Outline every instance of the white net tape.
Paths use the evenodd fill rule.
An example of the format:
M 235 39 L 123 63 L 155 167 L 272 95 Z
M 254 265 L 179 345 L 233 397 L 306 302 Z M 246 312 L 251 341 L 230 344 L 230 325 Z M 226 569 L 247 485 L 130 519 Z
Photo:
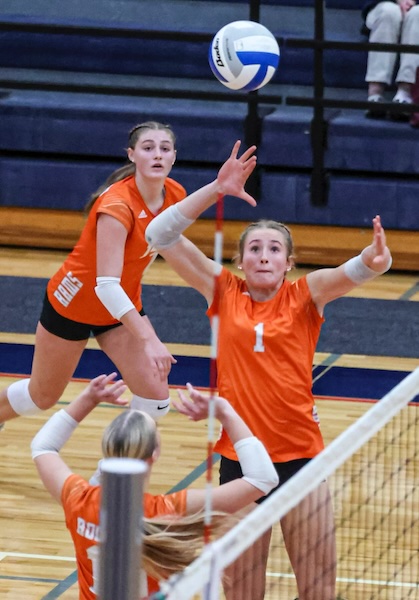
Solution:
M 330 444 L 325 450 L 312 460 L 265 501 L 243 519 L 224 536 L 212 543 L 206 546 L 201 556 L 182 573 L 162 583 L 161 588 L 164 597 L 170 600 L 188 600 L 199 594 L 209 600 L 213 600 L 219 597 L 219 584 L 223 570 L 234 561 L 266 531 L 281 519 L 304 498 L 330 476 L 399 413 L 419 392 L 419 367 L 403 380 Z

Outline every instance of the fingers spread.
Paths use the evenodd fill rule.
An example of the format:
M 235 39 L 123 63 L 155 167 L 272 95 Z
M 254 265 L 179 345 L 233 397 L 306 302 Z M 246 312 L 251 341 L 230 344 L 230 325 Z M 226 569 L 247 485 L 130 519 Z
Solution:
M 256 146 L 254 145 L 252 145 L 245 151 L 241 157 L 241 159 L 243 162 L 247 161 L 255 151 L 256 150 Z M 251 157 L 255 159 L 257 158 L 255 157 Z
M 232 151 L 229 157 L 234 159 L 237 158 L 238 152 L 241 144 L 241 140 L 237 140 L 234 145 Z

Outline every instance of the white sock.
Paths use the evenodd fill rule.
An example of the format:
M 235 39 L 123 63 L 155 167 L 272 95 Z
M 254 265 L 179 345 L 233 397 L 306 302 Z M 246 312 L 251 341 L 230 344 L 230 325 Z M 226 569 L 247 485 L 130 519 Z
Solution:
M 383 96 L 380 94 L 377 93 L 375 94 L 368 95 L 368 101 L 371 102 L 379 102 L 383 100 Z
M 401 89 L 399 89 L 395 95 L 393 99 L 393 101 L 399 102 L 412 103 L 412 98 L 410 94 L 410 93 L 405 90 Z

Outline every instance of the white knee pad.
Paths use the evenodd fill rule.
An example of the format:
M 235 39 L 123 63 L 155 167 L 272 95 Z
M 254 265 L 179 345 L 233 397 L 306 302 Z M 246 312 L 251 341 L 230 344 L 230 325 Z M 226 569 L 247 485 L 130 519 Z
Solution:
M 33 402 L 28 390 L 30 379 L 22 379 L 10 385 L 7 390 L 7 397 L 10 405 L 16 414 L 21 415 L 29 416 L 43 411 Z
M 148 399 L 135 395 L 133 395 L 130 406 L 131 408 L 145 412 L 151 416 L 156 422 L 158 421 L 169 412 L 170 408 L 170 398 L 163 400 Z

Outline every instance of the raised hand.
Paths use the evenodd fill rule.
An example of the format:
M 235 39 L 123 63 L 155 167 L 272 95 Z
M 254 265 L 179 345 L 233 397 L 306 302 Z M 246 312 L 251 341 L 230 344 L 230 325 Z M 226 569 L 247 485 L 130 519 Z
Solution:
M 176 359 L 171 354 L 163 343 L 155 336 L 145 342 L 144 348 L 151 365 L 151 368 L 155 376 L 159 377 L 162 382 L 168 377 L 172 364 L 176 364 Z
M 242 142 L 237 141 L 234 145 L 230 156 L 220 169 L 217 176 L 218 188 L 219 193 L 225 195 L 229 195 L 241 198 L 253 206 L 257 206 L 254 198 L 244 190 L 244 186 L 247 180 L 255 168 L 257 159 L 254 153 L 256 146 L 251 146 L 238 158 L 238 153 Z
M 384 229 L 381 224 L 381 219 L 378 214 L 373 220 L 373 239 L 371 244 L 364 249 L 362 253 L 363 259 L 368 266 L 372 269 L 379 272 L 383 271 L 386 269 L 391 258 L 391 254 L 389 249 L 386 244 L 386 237 Z
M 121 398 L 121 395 L 128 389 L 123 380 L 114 381 L 117 376 L 117 372 L 113 372 L 108 375 L 103 374 L 91 380 L 88 386 L 81 394 L 87 400 L 96 405 L 102 402 L 123 406 L 127 405 L 129 401 L 128 399 Z
M 203 394 L 197 390 L 189 383 L 187 383 L 187 389 L 189 394 L 189 398 L 182 390 L 177 390 L 179 400 L 172 402 L 175 408 L 190 419 L 194 421 L 199 421 L 208 417 L 208 413 L 210 398 L 209 396 Z

